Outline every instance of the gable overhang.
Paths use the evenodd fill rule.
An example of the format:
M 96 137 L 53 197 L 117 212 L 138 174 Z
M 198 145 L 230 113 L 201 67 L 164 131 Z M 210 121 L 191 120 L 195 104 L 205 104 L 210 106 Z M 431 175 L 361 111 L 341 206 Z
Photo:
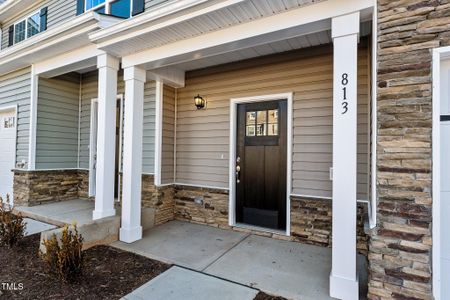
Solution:
M 199 16 L 203 16 L 213 12 L 222 10 L 234 5 L 244 2 L 246 0 L 186 0 L 182 1 L 172 0 L 154 7 L 142 14 L 127 20 L 122 23 L 90 34 L 91 41 L 97 44 L 99 48 L 103 48 L 107 47 L 111 50 L 115 46 L 122 48 L 123 51 L 109 51 L 116 56 L 120 56 L 141 50 L 146 47 L 145 43 L 139 46 L 139 43 L 129 43 L 137 39 L 141 39 L 147 35 L 166 28 L 172 25 L 181 23 Z
M 109 26 L 120 21 L 122 19 L 97 14 L 94 12 L 88 12 L 58 26 L 36 35 L 22 42 L 7 48 L 0 52 L 0 74 L 7 73 L 51 58 L 92 44 L 88 37 L 89 33 Z
M 43 0 L 8 0 L 6 1 L 0 5 L 0 23 L 26 10 L 31 7 L 39 4 L 45 1 Z

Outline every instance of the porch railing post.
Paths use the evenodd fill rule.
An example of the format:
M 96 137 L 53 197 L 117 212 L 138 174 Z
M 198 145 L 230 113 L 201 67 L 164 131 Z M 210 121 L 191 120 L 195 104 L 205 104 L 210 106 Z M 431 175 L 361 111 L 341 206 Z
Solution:
M 356 245 L 357 187 L 357 53 L 360 16 L 359 11 L 351 14 L 337 17 L 332 19 L 332 35 L 334 47 L 333 102 L 333 152 L 332 215 L 332 268 L 330 276 L 330 296 L 339 299 L 358 299 L 358 281 L 356 267 Z
M 98 117 L 97 140 L 96 188 L 95 205 L 95 209 L 93 213 L 93 220 L 115 215 L 114 202 L 115 162 L 116 114 L 117 81 L 119 65 L 119 60 L 115 57 L 105 53 L 97 56 L 97 65 L 99 73 L 98 80 Z
M 133 242 L 142 238 L 141 213 L 141 197 L 142 175 L 143 127 L 144 93 L 144 86 L 146 79 L 146 73 L 143 69 L 133 66 L 124 69 L 125 91 L 124 135 L 123 170 L 123 185 L 122 208 L 122 216 L 120 232 L 120 240 L 129 243 Z

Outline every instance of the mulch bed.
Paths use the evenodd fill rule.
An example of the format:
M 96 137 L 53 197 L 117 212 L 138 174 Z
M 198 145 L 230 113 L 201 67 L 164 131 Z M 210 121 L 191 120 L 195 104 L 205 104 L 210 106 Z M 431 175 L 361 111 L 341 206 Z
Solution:
M 47 273 L 46 266 L 38 254 L 40 234 L 36 234 L 25 238 L 19 245 L 11 249 L 0 246 L 0 299 L 7 299 L 119 299 L 168 269 L 169 265 L 137 255 L 107 246 L 96 246 L 85 251 L 85 262 L 83 274 L 78 282 L 74 284 L 63 284 Z M 16 283 L 16 287 L 23 283 L 23 290 L 5 290 L 4 283 Z

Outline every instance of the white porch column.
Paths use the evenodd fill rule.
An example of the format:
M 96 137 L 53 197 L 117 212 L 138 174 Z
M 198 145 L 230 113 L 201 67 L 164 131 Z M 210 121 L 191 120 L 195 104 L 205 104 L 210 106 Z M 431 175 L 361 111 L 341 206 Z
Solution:
M 123 169 L 123 185 L 122 208 L 122 216 L 120 232 L 120 240 L 129 243 L 133 242 L 142 238 L 141 213 L 142 157 L 143 145 L 143 120 L 144 98 L 144 86 L 146 79 L 146 71 L 132 65 L 124 70 L 125 90 L 124 138 Z
M 351 14 L 338 17 L 332 19 L 332 35 L 334 46 L 333 103 L 333 152 L 332 215 L 332 270 L 330 276 L 330 296 L 339 299 L 358 299 L 358 281 L 356 267 L 356 240 L 357 192 L 357 50 L 360 16 L 359 11 Z
M 97 63 L 99 73 L 98 80 L 98 117 L 97 140 L 97 159 L 95 209 L 93 212 L 93 220 L 115 215 L 114 202 L 115 151 L 116 137 L 116 115 L 117 81 L 119 65 L 119 60 L 111 55 L 105 53 L 98 56 Z

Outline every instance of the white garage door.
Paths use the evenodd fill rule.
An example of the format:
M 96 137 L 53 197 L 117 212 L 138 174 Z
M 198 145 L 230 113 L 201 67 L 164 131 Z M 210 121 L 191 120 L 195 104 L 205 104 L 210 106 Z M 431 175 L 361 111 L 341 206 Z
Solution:
M 15 110 L 7 110 L 5 111 L 0 111 L 0 196 L 4 199 L 6 199 L 6 195 L 9 194 L 12 202 L 13 180 L 13 172 L 11 171 L 15 166 L 16 137 L 16 114 Z

